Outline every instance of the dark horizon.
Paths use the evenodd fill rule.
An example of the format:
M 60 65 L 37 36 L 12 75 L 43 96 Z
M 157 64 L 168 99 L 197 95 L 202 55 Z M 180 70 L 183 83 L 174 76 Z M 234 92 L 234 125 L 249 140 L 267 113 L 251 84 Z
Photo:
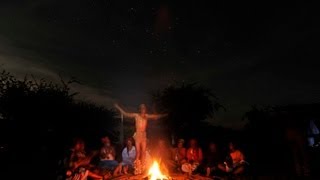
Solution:
M 234 128 L 241 128 L 244 123 L 240 118 L 254 105 L 278 105 L 320 103 L 320 86 L 318 78 L 320 76 L 316 37 L 319 31 L 315 6 L 311 3 L 300 1 L 287 3 L 237 2 L 226 4 L 220 3 L 173 1 L 101 1 L 71 0 L 67 2 L 61 0 L 45 1 L 35 0 L 23 1 L 12 0 L 0 2 L 0 60 L 1 68 L 5 69 L 21 78 L 28 74 L 58 82 L 60 73 L 63 77 L 75 77 L 83 84 L 72 86 L 73 90 L 80 92 L 79 98 L 110 107 L 116 101 L 133 110 L 142 102 L 150 103 L 150 91 L 161 89 L 174 81 L 181 82 L 195 82 L 212 89 L 227 110 L 219 112 L 213 124 Z

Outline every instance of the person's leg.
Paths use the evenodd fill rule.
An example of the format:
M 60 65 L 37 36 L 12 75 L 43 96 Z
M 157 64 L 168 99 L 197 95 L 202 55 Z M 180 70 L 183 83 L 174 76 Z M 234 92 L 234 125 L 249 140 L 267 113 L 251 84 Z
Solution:
M 89 172 L 87 169 L 81 176 L 80 174 L 80 180 L 86 180 L 88 176 Z
M 115 169 L 113 173 L 113 176 L 117 176 L 121 174 L 122 166 L 122 165 L 120 162 L 119 164 Z
M 114 160 L 111 160 L 110 163 L 111 168 L 114 168 L 118 166 L 119 165 L 118 161 Z
M 136 141 L 136 145 L 135 143 L 136 147 L 135 146 L 136 150 L 136 160 L 140 160 L 141 158 L 141 150 L 140 146 L 141 148 L 141 143 L 139 139 L 137 137 Z
M 134 164 L 134 173 L 135 175 L 140 174 L 141 174 L 141 140 L 137 134 L 136 137 L 136 156 Z
M 128 168 L 129 170 L 128 165 L 124 165 L 126 166 L 123 166 L 123 170 L 124 174 L 128 174 Z
M 140 153 L 141 157 L 141 162 L 144 162 L 145 163 L 146 149 L 147 143 L 145 138 L 141 143 L 141 149 Z
M 234 175 L 238 175 L 244 173 L 245 168 L 244 165 L 239 165 L 241 166 L 236 167 L 233 172 Z
M 222 172 L 227 172 L 226 167 L 224 164 L 218 164 L 218 166 L 217 166 L 219 170 L 224 171 Z
M 192 167 L 190 163 L 184 163 L 181 167 L 181 168 L 183 172 L 189 174 L 187 175 L 191 175 L 192 171 Z
M 102 179 L 103 177 L 97 174 L 90 171 L 88 171 L 88 177 L 95 179 Z
M 206 176 L 209 177 L 211 172 L 211 168 L 210 167 L 206 167 Z

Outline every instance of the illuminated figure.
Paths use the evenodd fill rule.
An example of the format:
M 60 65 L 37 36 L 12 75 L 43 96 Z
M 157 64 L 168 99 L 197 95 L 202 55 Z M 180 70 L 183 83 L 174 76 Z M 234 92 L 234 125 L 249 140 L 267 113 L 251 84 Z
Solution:
M 141 104 L 139 107 L 139 113 L 129 113 L 124 110 L 117 104 L 115 104 L 115 106 L 125 117 L 134 118 L 135 120 L 135 125 L 136 131 L 134 135 L 136 150 L 136 163 L 139 170 L 136 174 L 142 174 L 140 173 L 144 170 L 145 156 L 146 149 L 147 143 L 147 137 L 146 133 L 147 123 L 148 120 L 155 120 L 166 116 L 168 114 L 147 114 L 147 108 L 145 104 Z

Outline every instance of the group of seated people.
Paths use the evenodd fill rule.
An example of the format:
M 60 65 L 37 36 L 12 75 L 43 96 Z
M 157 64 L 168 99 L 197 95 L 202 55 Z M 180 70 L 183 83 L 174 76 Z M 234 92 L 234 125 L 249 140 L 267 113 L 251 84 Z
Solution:
M 210 143 L 207 151 L 203 152 L 202 148 L 199 147 L 196 139 L 191 139 L 187 148 L 185 146 L 185 142 L 182 138 L 178 140 L 176 147 L 170 147 L 169 143 L 162 139 L 160 139 L 153 148 L 153 150 L 147 150 L 146 155 L 146 165 L 151 165 L 153 160 L 157 160 L 160 164 L 161 170 L 170 173 L 178 173 L 178 172 L 191 174 L 200 173 L 210 176 L 223 173 L 228 174 L 240 174 L 244 172 L 247 165 L 243 154 L 239 149 L 238 150 L 233 142 L 229 143 L 229 152 L 224 156 L 214 143 Z M 112 145 L 108 136 L 105 136 L 101 138 L 102 145 L 100 150 L 89 153 L 86 152 L 85 143 L 82 139 L 76 139 L 70 151 L 69 155 L 65 158 L 64 163 L 66 171 L 65 175 L 67 180 L 84 180 L 88 178 L 91 179 L 108 179 L 112 176 L 117 176 L 121 174 L 134 173 L 136 155 L 136 151 L 133 138 L 127 138 L 125 147 L 122 150 L 121 157 L 116 159 L 116 148 Z
M 190 174 L 190 175 L 195 173 L 204 174 L 207 176 L 213 176 L 226 174 L 230 174 L 239 175 L 244 173 L 247 168 L 248 164 L 245 160 L 245 156 L 236 146 L 233 142 L 229 142 L 229 149 L 227 153 L 223 153 L 218 149 L 217 144 L 213 142 L 209 143 L 207 150 L 203 151 L 201 147 L 199 147 L 196 139 L 190 139 L 189 144 L 187 148 L 184 147 L 185 142 L 183 139 L 179 139 L 177 144 L 175 148 L 166 147 L 165 141 L 159 139 L 158 146 L 156 149 L 157 154 L 156 155 L 161 161 L 162 167 L 166 167 L 169 171 L 174 172 L 181 172 Z

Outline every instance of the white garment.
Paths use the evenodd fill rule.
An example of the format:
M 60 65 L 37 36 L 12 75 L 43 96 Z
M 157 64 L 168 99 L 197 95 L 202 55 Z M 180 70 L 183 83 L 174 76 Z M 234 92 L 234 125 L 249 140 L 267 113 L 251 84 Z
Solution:
M 311 120 L 309 122 L 308 133 L 309 137 L 308 138 L 308 145 L 310 146 L 314 146 L 316 142 L 315 141 L 314 135 L 319 135 L 319 133 L 320 133 L 318 128 L 314 122 L 315 121 Z
M 310 119 L 309 125 L 309 129 L 308 133 L 311 135 L 318 135 L 320 133 L 318 128 L 312 119 L 311 121 Z
M 136 157 L 136 150 L 134 145 L 131 150 L 130 149 L 129 153 L 127 147 L 124 148 L 122 152 L 122 161 L 123 165 L 133 165 L 133 163 Z

